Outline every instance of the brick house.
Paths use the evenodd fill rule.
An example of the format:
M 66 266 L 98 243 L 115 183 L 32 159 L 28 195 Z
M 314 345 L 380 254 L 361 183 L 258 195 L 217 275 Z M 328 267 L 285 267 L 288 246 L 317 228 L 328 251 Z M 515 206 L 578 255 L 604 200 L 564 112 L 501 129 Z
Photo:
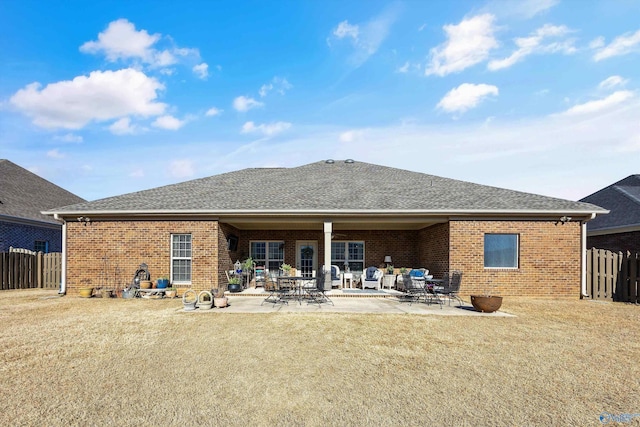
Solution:
M 0 252 L 6 252 L 11 247 L 28 249 L 33 251 L 50 252 L 62 252 L 62 221 L 55 219 L 50 216 L 42 214 L 41 211 L 60 206 L 84 202 L 85 200 L 36 175 L 6 159 L 0 159 Z
M 501 295 L 580 297 L 587 221 L 607 211 L 595 205 L 519 192 L 361 162 L 328 160 L 291 168 L 252 168 L 56 209 L 46 213 L 65 221 L 66 237 L 66 290 L 72 295 L 82 283 L 94 283 L 101 274 L 101 259 L 108 259 L 129 281 L 141 262 L 147 263 L 153 279 L 168 273 L 174 285 L 208 290 L 226 282 L 224 270 L 233 269 L 233 263 L 249 256 L 272 270 L 287 262 L 301 270 L 318 271 L 326 264 L 348 265 L 352 273 L 383 262 L 390 255 L 395 267 L 429 268 L 435 277 L 456 269 L 463 271 L 462 294 L 478 293 L 488 288 Z
M 583 202 L 596 204 L 610 210 L 609 214 L 595 219 L 587 225 L 587 247 L 593 247 L 615 251 L 621 251 L 640 252 L 640 175 L 631 175 L 580 200 Z

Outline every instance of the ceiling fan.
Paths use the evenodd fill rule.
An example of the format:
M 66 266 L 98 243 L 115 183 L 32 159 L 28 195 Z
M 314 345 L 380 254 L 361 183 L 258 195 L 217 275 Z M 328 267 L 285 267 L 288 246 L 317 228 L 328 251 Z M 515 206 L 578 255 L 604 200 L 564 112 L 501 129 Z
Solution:
M 346 237 L 346 234 L 336 233 L 332 233 L 331 238 L 332 240 L 337 237 Z

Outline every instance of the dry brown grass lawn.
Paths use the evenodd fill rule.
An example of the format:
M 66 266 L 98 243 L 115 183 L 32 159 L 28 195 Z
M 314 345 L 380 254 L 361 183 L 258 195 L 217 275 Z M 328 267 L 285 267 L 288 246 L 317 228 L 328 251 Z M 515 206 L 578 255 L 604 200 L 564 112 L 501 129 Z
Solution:
M 54 291 L 2 291 L 0 301 L 0 425 L 240 425 L 244 426 L 303 425 L 600 425 L 598 418 L 603 411 L 613 414 L 640 413 L 640 307 L 618 303 L 506 299 L 503 309 L 518 316 L 514 318 L 352 314 L 251 314 L 191 313 L 182 311 L 179 300 L 144 300 L 57 298 Z

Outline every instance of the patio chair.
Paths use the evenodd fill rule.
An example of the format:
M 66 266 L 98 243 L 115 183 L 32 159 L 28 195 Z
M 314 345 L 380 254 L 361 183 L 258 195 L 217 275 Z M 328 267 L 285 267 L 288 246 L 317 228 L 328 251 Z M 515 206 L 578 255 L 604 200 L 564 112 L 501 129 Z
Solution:
M 380 290 L 381 286 L 382 276 L 383 278 L 383 272 L 376 267 L 372 266 L 366 269 L 361 281 L 362 287 L 363 290 L 370 287 L 376 289 Z
M 452 272 L 450 278 L 448 273 L 445 273 L 442 286 L 438 286 L 434 287 L 434 294 L 439 295 L 447 296 L 449 300 L 449 306 L 452 299 L 456 299 L 461 307 L 464 301 L 459 297 L 459 293 L 461 282 L 462 276 L 462 272 L 456 270 Z
M 427 298 L 427 292 L 424 285 L 424 281 L 419 280 L 415 280 L 410 274 L 404 274 L 403 277 L 404 294 L 399 297 L 401 301 L 409 301 L 411 305 L 415 301 L 419 301 L 421 297 L 425 299 L 425 303 Z
M 265 281 L 264 288 L 269 294 L 263 301 L 261 305 L 267 302 L 275 304 L 278 303 L 284 303 L 288 305 L 288 300 L 287 302 L 286 296 L 290 290 L 288 288 L 279 286 L 277 278 L 279 274 L 275 271 L 271 271 L 267 270 L 265 276 Z
M 333 281 L 327 282 L 324 279 L 324 268 L 323 270 L 323 274 L 320 274 L 320 276 L 316 277 L 315 284 L 315 289 L 311 287 L 306 289 L 307 293 L 311 299 L 310 302 L 313 302 L 319 305 L 324 302 L 334 305 L 333 303 L 327 294 L 327 291 L 330 291 L 332 287 L 331 282 Z

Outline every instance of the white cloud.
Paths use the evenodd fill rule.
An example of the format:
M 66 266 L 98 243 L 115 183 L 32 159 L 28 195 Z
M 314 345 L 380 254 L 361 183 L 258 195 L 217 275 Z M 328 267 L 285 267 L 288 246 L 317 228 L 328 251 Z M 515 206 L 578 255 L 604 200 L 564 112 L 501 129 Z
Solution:
M 333 35 L 340 39 L 347 37 L 350 37 L 356 40 L 358 39 L 359 29 L 359 25 L 350 25 L 347 20 L 346 20 L 339 23 L 337 27 L 333 31 Z
M 215 107 L 211 107 L 205 114 L 207 116 L 215 116 L 219 115 L 224 111 Z
M 488 65 L 488 69 L 493 71 L 509 67 L 522 60 L 527 56 L 536 53 L 553 53 L 560 52 L 566 54 L 571 54 L 576 52 L 576 48 L 573 46 L 574 40 L 566 40 L 558 42 L 543 44 L 544 40 L 551 37 L 563 37 L 572 31 L 565 26 L 557 26 L 547 24 L 539 28 L 528 37 L 516 38 L 514 41 L 518 49 L 512 53 L 509 57 L 503 59 L 490 61 Z
M 431 60 L 425 71 L 425 75 L 434 75 L 442 76 L 452 73 L 459 72 L 482 61 L 486 60 L 491 50 L 497 47 L 498 43 L 493 34 L 495 30 L 493 23 L 496 18 L 491 14 L 482 14 L 462 21 L 457 25 L 445 25 L 443 29 L 447 35 L 448 41 L 430 51 Z
M 240 112 L 245 112 L 251 109 L 264 106 L 264 103 L 257 101 L 252 98 L 243 96 L 239 96 L 234 99 L 233 104 L 234 109 Z
M 188 178 L 194 176 L 195 172 L 193 164 L 191 160 L 176 160 L 171 162 L 169 169 L 170 175 L 175 178 L 181 178 L 179 179 Z
M 109 61 L 114 62 L 120 59 L 140 59 L 148 63 L 155 62 L 156 52 L 151 48 L 161 37 L 160 33 L 151 35 L 145 30 L 136 31 L 134 24 L 125 19 L 120 19 L 110 23 L 105 31 L 98 34 L 98 40 L 86 42 L 80 47 L 80 51 L 86 53 L 104 53 Z
M 493 0 L 487 5 L 487 9 L 491 11 L 501 18 L 513 19 L 514 18 L 527 20 L 550 9 L 560 2 L 557 0 L 521 0 L 515 1 Z
M 563 112 L 562 115 L 569 116 L 583 115 L 596 113 L 610 109 L 615 106 L 621 104 L 634 96 L 634 93 L 630 91 L 617 91 L 603 99 L 591 101 L 581 104 L 576 105 Z
M 204 63 L 200 63 L 202 64 L 195 65 L 192 69 L 193 72 L 201 79 L 206 79 L 208 76 L 208 64 Z
M 589 43 L 589 48 L 594 49 L 596 49 L 604 46 L 605 45 L 605 41 L 604 37 L 600 36 L 596 38 Z
M 68 133 L 64 135 L 62 135 L 54 136 L 54 140 L 71 143 L 82 143 L 83 141 L 83 137 L 79 135 L 76 135 L 72 133 Z
M 52 149 L 46 153 L 46 156 L 53 159 L 61 159 L 65 157 L 58 149 Z
M 135 134 L 138 130 L 136 126 L 131 124 L 131 119 L 128 117 L 123 117 L 112 124 L 109 128 L 112 134 L 118 135 Z
M 409 61 L 405 62 L 400 68 L 399 66 L 396 70 L 396 72 L 401 73 L 407 73 L 409 69 L 410 65 Z
M 177 130 L 181 128 L 186 122 L 186 120 L 180 120 L 170 115 L 165 115 L 157 118 L 151 125 L 158 128 L 169 130 Z
M 118 19 L 118 20 L 110 22 L 106 30 L 98 34 L 98 40 L 86 42 L 79 47 L 81 52 L 92 54 L 104 54 L 109 62 L 115 62 L 120 60 L 127 61 L 139 61 L 154 67 L 163 68 L 180 62 L 180 58 L 189 59 L 192 63 L 200 59 L 199 49 L 191 48 L 181 48 L 173 45 L 173 40 L 169 37 L 164 38 L 170 42 L 169 48 L 157 48 L 158 43 L 163 39 L 161 34 L 150 34 L 145 30 L 136 30 L 135 25 L 126 19 Z M 202 70 L 204 63 L 195 66 L 193 70 L 201 79 L 203 73 L 206 74 L 206 69 Z
M 294 87 L 288 82 L 286 78 L 280 78 L 275 76 L 270 83 L 262 85 L 259 91 L 260 96 L 263 97 L 267 96 L 270 91 L 274 90 L 280 94 L 284 95 L 286 91 Z
M 337 27 L 332 30 L 331 37 L 327 39 L 328 44 L 331 45 L 331 39 L 340 40 L 349 39 L 353 48 L 353 53 L 349 56 L 349 61 L 355 68 L 359 67 L 368 60 L 371 56 L 377 52 L 380 46 L 388 36 L 391 27 L 396 20 L 399 12 L 399 3 L 395 3 L 388 7 L 379 15 L 367 22 L 354 25 L 350 24 L 346 20 L 339 23 Z
M 364 135 L 364 131 L 360 130 L 350 130 L 344 132 L 339 135 L 339 140 L 342 142 L 351 142 L 362 139 Z
M 92 121 L 105 121 L 129 115 L 148 117 L 163 114 L 167 104 L 156 102 L 157 92 L 165 88 L 161 83 L 132 68 L 115 71 L 94 71 L 88 76 L 79 76 L 70 81 L 63 81 L 50 84 L 42 89 L 40 83 L 32 83 L 15 93 L 10 99 L 11 104 L 33 119 L 33 123 L 43 128 L 56 128 L 79 129 Z
M 592 58 L 596 61 L 599 61 L 608 58 L 627 54 L 640 51 L 640 29 L 634 33 L 629 33 L 616 37 L 610 44 L 605 46 L 603 38 L 596 39 L 597 41 L 592 42 L 592 46 L 595 46 L 597 51 Z
M 477 84 L 464 83 L 448 92 L 440 101 L 437 105 L 437 107 L 447 112 L 457 112 L 462 113 L 477 106 L 482 100 L 491 95 L 496 96 L 498 95 L 499 91 L 496 86 L 484 84 Z
M 601 82 L 598 87 L 601 89 L 611 89 L 615 87 L 622 86 L 626 85 L 628 83 L 628 79 L 625 79 L 620 76 L 616 75 L 609 77 Z
M 145 176 L 144 169 L 140 168 L 133 170 L 129 175 L 130 177 L 137 178 L 141 178 Z
M 292 124 L 288 122 L 276 122 L 268 124 L 263 124 L 257 125 L 251 121 L 247 121 L 243 126 L 240 133 L 261 133 L 266 136 L 272 136 L 287 130 L 291 128 Z

